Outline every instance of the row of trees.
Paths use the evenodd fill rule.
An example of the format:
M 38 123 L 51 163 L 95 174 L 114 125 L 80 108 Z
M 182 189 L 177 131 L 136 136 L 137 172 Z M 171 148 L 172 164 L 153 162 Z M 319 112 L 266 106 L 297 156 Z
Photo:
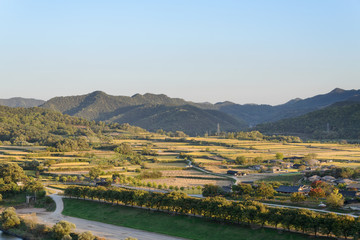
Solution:
M 249 132 L 229 132 L 225 134 L 225 138 L 231 139 L 248 140 L 254 140 L 258 141 L 263 140 L 281 142 L 298 143 L 302 142 L 300 138 L 296 136 L 292 136 L 274 135 L 270 136 L 264 135 L 258 131 L 251 131 Z
M 189 197 L 181 192 L 160 193 L 120 188 L 86 187 L 73 186 L 65 189 L 65 195 L 71 197 L 96 199 L 129 206 L 136 206 L 183 214 L 201 216 L 218 221 L 242 224 L 256 224 L 262 226 L 267 225 L 275 227 L 281 227 L 290 230 L 295 230 L 312 234 L 316 234 L 320 232 L 327 235 L 333 235 L 347 238 L 351 236 L 360 236 L 360 220 L 347 215 L 323 214 L 304 209 L 295 209 L 267 207 L 261 203 L 253 201 L 236 202 L 227 200 L 221 197 L 210 197 L 203 199 Z

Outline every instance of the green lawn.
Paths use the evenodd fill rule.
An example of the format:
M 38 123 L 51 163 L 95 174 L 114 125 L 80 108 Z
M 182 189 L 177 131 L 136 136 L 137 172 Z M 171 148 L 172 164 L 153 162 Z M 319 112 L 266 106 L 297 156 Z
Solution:
M 166 213 L 158 212 L 151 212 L 147 210 L 121 206 L 112 206 L 111 204 L 101 203 L 83 200 L 69 199 L 63 199 L 65 207 L 63 213 L 65 215 L 91 220 L 122 226 L 171 235 L 190 239 L 223 240 L 231 240 L 235 239 L 240 240 L 276 239 L 277 240 L 304 240 L 309 238 L 308 236 L 299 234 L 285 232 L 281 233 L 274 229 L 267 229 L 263 228 L 254 230 L 250 228 L 236 225 L 218 223 L 195 217 L 183 216 L 172 216 Z

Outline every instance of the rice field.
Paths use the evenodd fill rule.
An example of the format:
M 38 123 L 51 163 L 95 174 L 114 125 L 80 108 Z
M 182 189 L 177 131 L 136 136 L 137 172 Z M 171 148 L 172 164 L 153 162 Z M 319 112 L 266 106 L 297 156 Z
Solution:
M 20 163 L 36 160 L 42 163 L 52 161 L 49 173 L 60 175 L 68 175 L 77 174 L 86 176 L 91 168 L 96 167 L 104 168 L 104 172 L 119 172 L 124 175 L 134 177 L 139 175 L 139 171 L 148 170 L 160 171 L 164 177 L 150 180 L 154 182 L 169 185 L 188 187 L 210 184 L 227 185 L 231 183 L 225 179 L 216 179 L 211 175 L 188 169 L 186 160 L 179 157 L 181 152 L 205 169 L 211 172 L 225 174 L 229 170 L 243 171 L 255 176 L 256 171 L 235 164 L 234 160 L 241 156 L 251 160 L 258 159 L 266 161 L 275 159 L 276 153 L 283 153 L 284 157 L 301 157 L 305 155 L 315 153 L 318 160 L 333 160 L 330 162 L 321 164 L 325 166 L 349 167 L 354 168 L 360 167 L 360 145 L 325 143 L 286 143 L 276 142 L 224 139 L 214 137 L 202 138 L 188 138 L 180 143 L 178 138 L 172 138 L 170 142 L 163 136 L 155 135 L 147 139 L 132 139 L 114 140 L 111 144 L 116 145 L 125 142 L 130 144 L 135 152 L 140 153 L 144 147 L 149 146 L 156 152 L 158 156 L 145 156 L 142 164 L 134 164 L 129 161 L 119 162 L 111 167 L 112 162 L 119 160 L 119 156 L 113 151 L 109 150 L 95 149 L 87 151 L 56 153 L 47 152 L 44 146 L 0 146 L 0 161 L 12 161 Z M 298 170 L 289 169 L 290 173 Z

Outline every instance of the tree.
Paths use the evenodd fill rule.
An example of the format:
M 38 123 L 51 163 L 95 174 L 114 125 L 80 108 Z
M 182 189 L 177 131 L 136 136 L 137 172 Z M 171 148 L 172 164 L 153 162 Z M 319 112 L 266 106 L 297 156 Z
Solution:
M 14 163 L 1 163 L 0 166 L 0 178 L 4 178 L 3 179 L 6 184 L 11 183 L 15 183 L 19 181 L 27 178 L 23 170 L 18 164 Z
M 29 181 L 25 184 L 25 188 L 28 192 L 33 193 L 41 191 L 44 191 L 45 189 L 41 182 L 40 181 L 32 180 L 30 181 Z
M 10 207 L 8 208 L 7 208 L 1 213 L 0 218 L 1 223 L 2 227 L 6 230 L 10 228 L 12 228 L 19 225 L 20 224 L 20 220 L 15 211 L 15 208 L 11 207 Z
M 257 187 L 256 191 L 256 195 L 262 198 L 268 198 L 273 197 L 276 191 L 275 191 L 271 185 L 262 183 Z
M 57 223 L 53 226 L 52 231 L 54 235 L 55 239 L 59 239 L 59 240 L 64 238 L 65 236 L 69 236 L 72 231 L 76 228 L 75 224 L 63 220 Z
M 245 195 L 249 195 L 249 196 L 254 194 L 254 190 L 252 186 L 249 184 L 240 183 L 236 185 L 234 185 L 233 184 L 232 189 L 234 192 L 243 196 Z
M 118 147 L 114 149 L 115 152 L 123 155 L 131 155 L 133 152 L 131 145 L 129 143 L 123 142 L 125 143 L 121 143 Z
M 283 160 L 284 156 L 283 153 L 276 153 L 276 157 L 275 155 L 276 159 L 281 160 Z
M 246 160 L 245 156 L 238 156 L 237 158 L 236 156 L 235 163 L 239 165 L 243 165 L 247 164 L 247 160 Z
M 311 185 L 312 188 L 321 188 L 325 193 L 325 195 L 329 195 L 333 190 L 333 186 L 325 182 L 318 180 L 320 181 L 314 181 Z
M 312 188 L 309 193 L 309 196 L 314 198 L 316 199 L 325 197 L 325 193 L 323 189 L 321 188 Z
M 291 194 L 291 196 L 290 200 L 293 202 L 301 202 L 305 201 L 306 198 L 304 194 L 299 192 L 294 192 L 296 193 Z
M 206 184 L 203 189 L 203 196 L 208 197 L 212 197 L 220 195 L 224 193 L 224 192 L 220 186 L 210 184 Z
M 95 179 L 100 176 L 101 172 L 101 169 L 98 167 L 94 167 L 90 169 L 89 174 L 89 175 L 92 180 Z
M 338 189 L 334 189 L 332 193 L 326 198 L 326 202 L 329 206 L 337 208 L 342 207 L 344 204 L 344 199 L 342 195 L 343 194 L 340 194 Z

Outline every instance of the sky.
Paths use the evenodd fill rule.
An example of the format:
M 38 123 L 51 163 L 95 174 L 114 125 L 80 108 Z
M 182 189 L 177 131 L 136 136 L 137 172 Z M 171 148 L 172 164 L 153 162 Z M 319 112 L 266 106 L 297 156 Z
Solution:
M 148 93 L 165 94 L 171 97 L 178 97 L 197 102 L 220 102 L 280 104 L 297 97 L 304 98 L 328 92 L 337 87 L 345 89 L 360 89 L 360 0 L 303 0 L 299 1 L 279 0 L 150 0 L 106 0 L 102 1 L 82 0 L 0 0 L 0 98 L 27 97 L 47 100 L 55 96 L 80 95 L 100 90 L 112 95 L 131 95 Z

